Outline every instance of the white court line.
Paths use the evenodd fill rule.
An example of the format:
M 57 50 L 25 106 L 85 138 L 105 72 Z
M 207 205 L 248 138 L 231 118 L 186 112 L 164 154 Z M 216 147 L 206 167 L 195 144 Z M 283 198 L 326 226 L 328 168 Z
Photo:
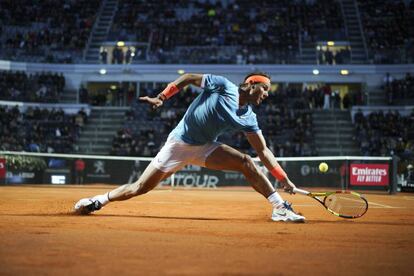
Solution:
M 377 203 L 370 201 L 368 201 L 369 205 L 380 206 L 378 207 L 387 208 L 405 208 L 403 207 L 396 207 L 388 205 Z
M 318 204 L 295 204 L 292 206 L 297 207 L 312 207 L 320 205 Z
M 414 200 L 414 197 L 408 196 L 407 196 L 402 197 L 406 200 Z
M 400 207 L 395 207 L 388 205 L 377 203 L 370 201 L 368 201 L 368 204 L 371 205 L 378 206 L 384 208 L 402 208 Z M 351 198 L 347 198 L 343 197 L 342 199 L 350 201 L 359 202 L 361 201 L 356 199 Z

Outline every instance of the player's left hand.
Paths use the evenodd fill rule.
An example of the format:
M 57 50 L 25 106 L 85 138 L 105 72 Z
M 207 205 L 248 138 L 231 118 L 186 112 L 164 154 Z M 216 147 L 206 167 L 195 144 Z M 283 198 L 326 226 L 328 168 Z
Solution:
M 286 178 L 286 179 L 280 182 L 284 189 L 284 191 L 290 193 L 290 194 L 294 194 L 293 189 L 297 187 L 295 185 L 294 183 L 289 180 L 291 179 Z
M 144 101 L 148 103 L 152 106 L 153 109 L 156 109 L 163 105 L 163 101 L 157 97 L 152 98 L 147 96 L 143 96 L 145 97 L 139 97 L 139 98 L 140 101 Z

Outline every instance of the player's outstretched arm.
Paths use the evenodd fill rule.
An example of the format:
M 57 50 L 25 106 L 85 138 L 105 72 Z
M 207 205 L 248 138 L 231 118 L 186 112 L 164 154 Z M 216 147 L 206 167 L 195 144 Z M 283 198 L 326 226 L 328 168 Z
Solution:
M 250 144 L 256 151 L 260 159 L 269 171 L 283 186 L 286 192 L 293 193 L 293 189 L 296 188 L 295 184 L 290 180 L 285 172 L 281 167 L 277 161 L 274 155 L 268 147 L 267 147 L 265 139 L 260 131 L 257 133 L 251 133 L 245 134 Z
M 178 93 L 181 89 L 190 84 L 200 87 L 202 82 L 203 74 L 184 74 L 174 81 L 168 84 L 166 88 L 160 93 L 155 97 L 149 97 L 147 96 L 143 97 L 139 97 L 139 100 L 144 101 L 150 104 L 154 110 L 163 105 L 163 102 Z

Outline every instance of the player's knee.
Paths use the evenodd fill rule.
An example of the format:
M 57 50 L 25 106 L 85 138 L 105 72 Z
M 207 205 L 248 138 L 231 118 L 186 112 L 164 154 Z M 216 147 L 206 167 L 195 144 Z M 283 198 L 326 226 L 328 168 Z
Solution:
M 128 195 L 131 197 L 138 196 L 141 192 L 141 187 L 142 185 L 138 181 L 130 185 L 128 191 Z
M 252 158 L 248 155 L 244 155 L 243 157 L 242 166 L 242 171 L 245 173 L 249 173 L 249 174 L 258 172 L 257 171 L 257 168 Z
M 130 189 L 129 190 L 131 197 L 132 197 L 144 194 L 148 192 L 149 192 L 150 189 L 146 188 L 144 184 L 143 186 L 143 183 L 137 181 L 137 182 L 134 183 L 130 185 Z

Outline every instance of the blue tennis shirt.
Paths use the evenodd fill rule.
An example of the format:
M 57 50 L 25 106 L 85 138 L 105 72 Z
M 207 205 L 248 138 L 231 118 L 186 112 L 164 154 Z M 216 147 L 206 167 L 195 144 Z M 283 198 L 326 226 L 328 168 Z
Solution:
M 227 132 L 242 131 L 248 133 L 260 131 L 255 113 L 249 105 L 239 107 L 239 96 L 238 87 L 227 79 L 221 76 L 207 74 L 203 76 L 201 87 L 204 91 L 199 94 L 191 104 L 183 117 L 179 123 L 169 136 L 189 144 L 200 145 L 215 141 L 222 134 Z

